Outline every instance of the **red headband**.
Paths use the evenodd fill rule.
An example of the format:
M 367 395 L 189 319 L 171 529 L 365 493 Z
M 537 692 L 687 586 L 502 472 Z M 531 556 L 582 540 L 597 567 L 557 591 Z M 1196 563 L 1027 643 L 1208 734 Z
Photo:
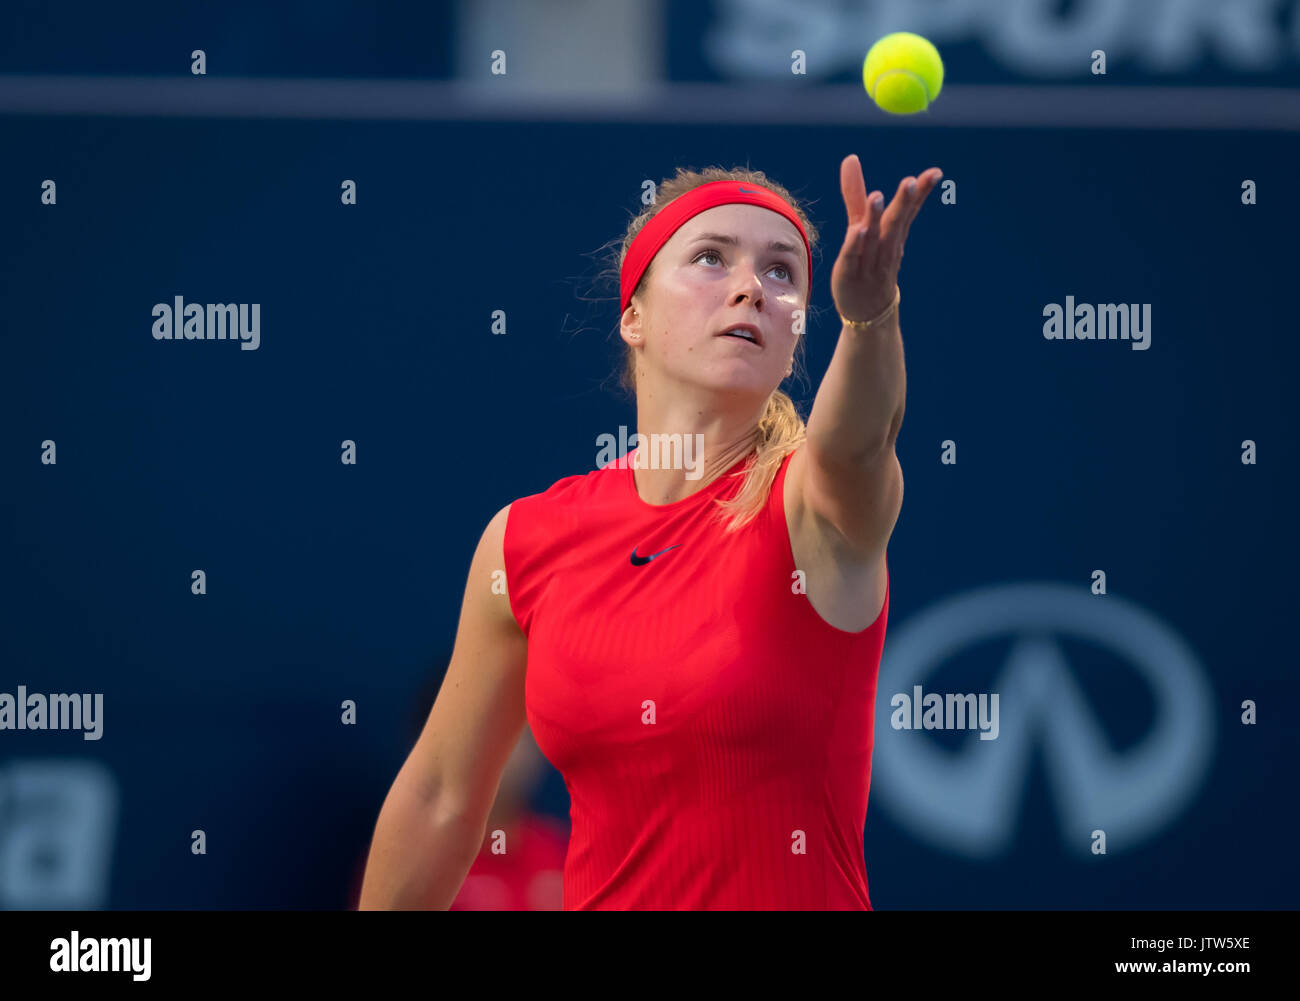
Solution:
M 699 213 L 719 205 L 736 203 L 756 205 L 780 214 L 791 221 L 799 231 L 805 245 L 810 283 L 812 274 L 811 253 L 806 232 L 796 213 L 784 199 L 762 186 L 747 186 L 747 182 L 725 180 L 703 184 L 674 199 L 650 219 L 637 234 L 627 252 L 621 271 L 621 313 L 628 308 L 632 294 L 652 259 L 680 226 Z

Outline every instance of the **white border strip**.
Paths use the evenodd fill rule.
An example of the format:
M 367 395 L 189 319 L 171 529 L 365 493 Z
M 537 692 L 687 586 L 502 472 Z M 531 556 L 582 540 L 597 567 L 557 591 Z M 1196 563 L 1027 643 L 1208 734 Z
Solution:
M 919 115 L 893 116 L 881 112 L 858 86 L 743 84 L 656 84 L 632 93 L 548 93 L 528 82 L 286 79 L 268 78 L 0 76 L 0 114 L 288 119 L 750 124 L 799 125 L 1196 129 L 1300 131 L 1300 91 L 1257 87 L 1226 88 L 1092 85 L 948 85 L 931 109 Z

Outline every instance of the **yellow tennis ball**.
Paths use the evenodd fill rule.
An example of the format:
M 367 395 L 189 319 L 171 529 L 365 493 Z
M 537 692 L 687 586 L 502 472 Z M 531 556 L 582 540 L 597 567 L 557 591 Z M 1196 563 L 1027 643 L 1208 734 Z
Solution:
M 895 32 L 882 37 L 868 50 L 863 67 L 864 87 L 877 105 L 887 112 L 897 114 L 909 114 L 925 110 L 939 95 L 943 80 L 943 63 L 935 46 L 924 37 L 908 32 Z

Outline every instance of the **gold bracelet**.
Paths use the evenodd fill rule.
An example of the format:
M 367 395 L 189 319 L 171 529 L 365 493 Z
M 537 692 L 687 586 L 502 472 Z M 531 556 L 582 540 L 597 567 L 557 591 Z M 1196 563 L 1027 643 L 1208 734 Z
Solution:
M 893 300 L 887 309 L 874 319 L 865 321 L 859 320 L 851 320 L 839 314 L 843 324 L 858 330 L 866 330 L 888 318 L 896 309 L 901 300 L 901 291 L 896 284 L 896 291 Z

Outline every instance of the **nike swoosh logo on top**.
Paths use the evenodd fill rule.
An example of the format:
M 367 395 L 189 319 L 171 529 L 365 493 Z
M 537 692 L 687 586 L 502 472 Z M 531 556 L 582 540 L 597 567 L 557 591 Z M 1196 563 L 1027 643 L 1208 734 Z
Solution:
M 738 187 L 738 191 L 742 193 L 758 193 L 760 192 L 744 188 L 742 187 Z
M 641 566 L 647 564 L 652 560 L 673 548 L 676 548 L 682 544 L 675 544 L 660 552 L 649 556 L 638 556 L 636 551 L 637 547 L 635 546 L 630 558 L 632 565 L 637 566 Z

